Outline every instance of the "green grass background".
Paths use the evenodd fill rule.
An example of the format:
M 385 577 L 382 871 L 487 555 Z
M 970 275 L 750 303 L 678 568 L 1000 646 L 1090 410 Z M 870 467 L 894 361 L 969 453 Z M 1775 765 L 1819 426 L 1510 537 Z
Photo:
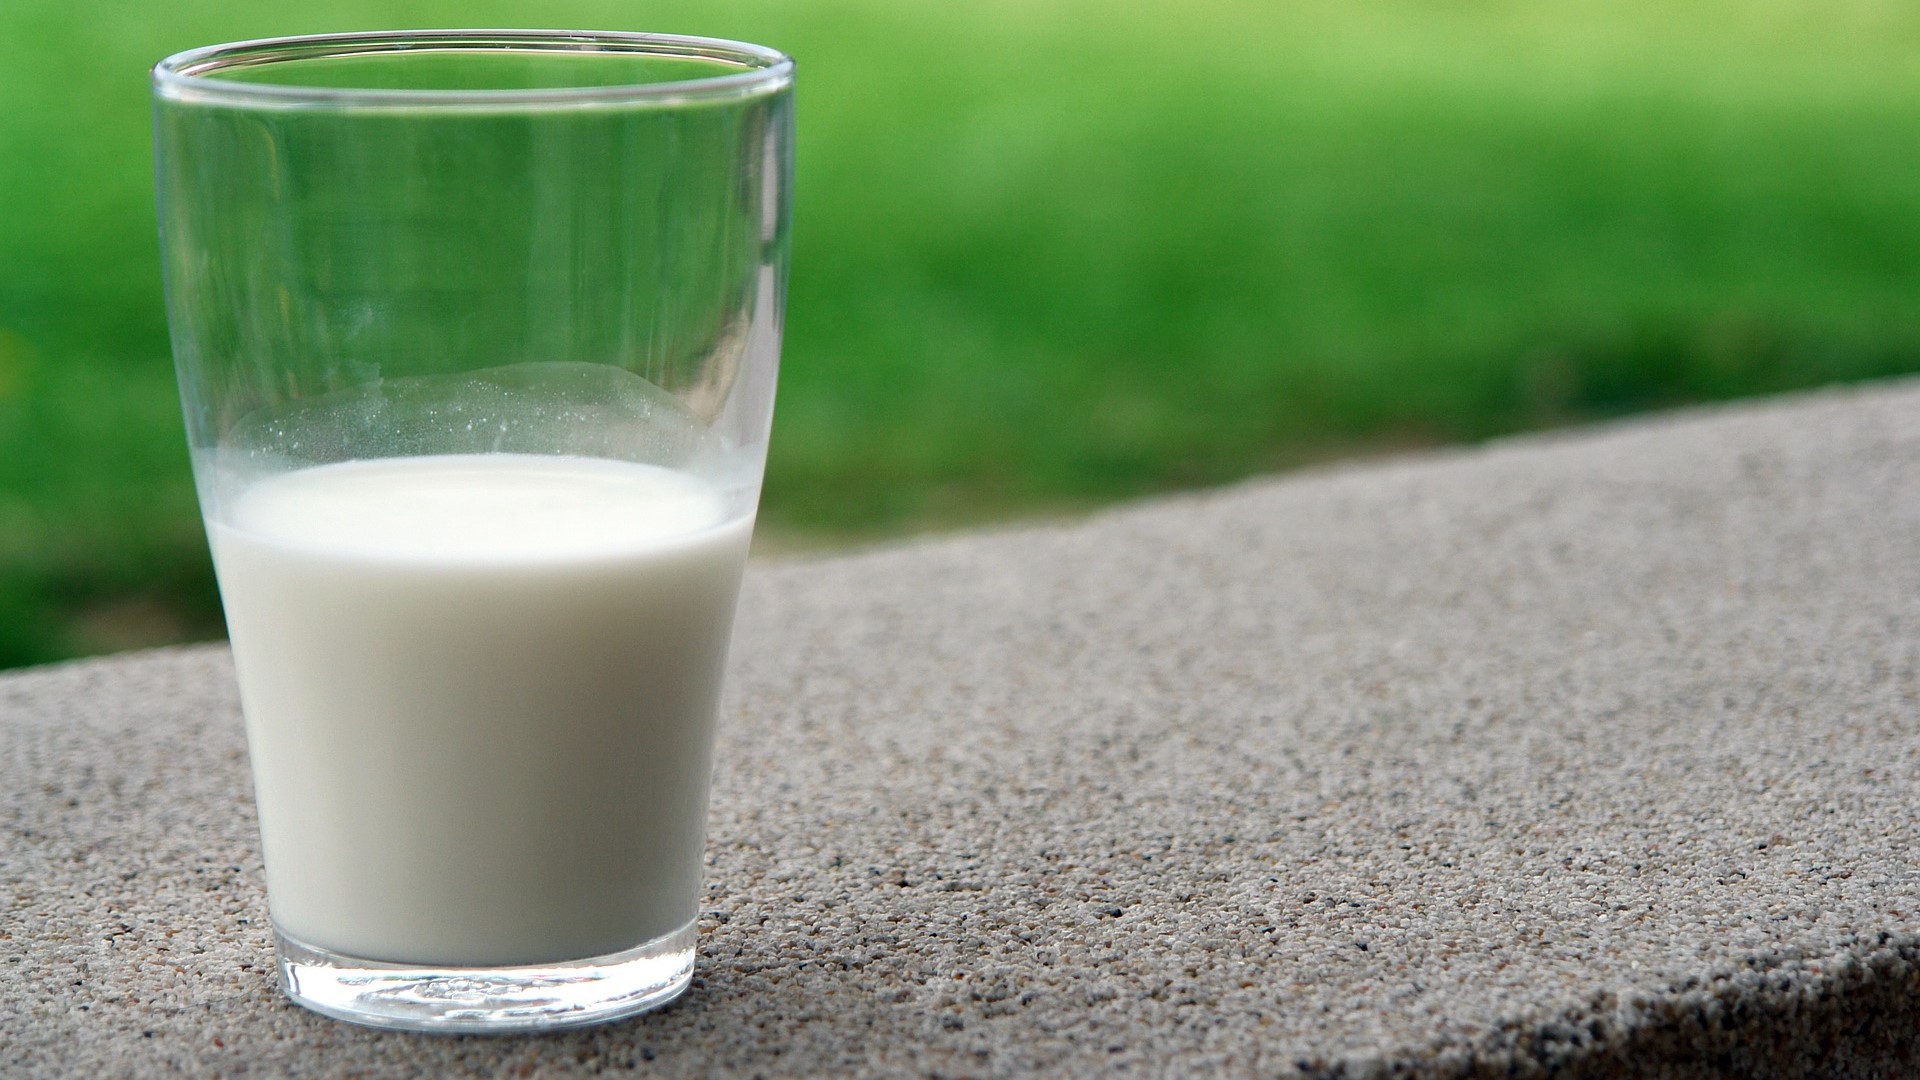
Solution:
M 218 611 L 191 491 L 162 318 L 152 211 L 146 68 L 166 52 L 217 41 L 287 33 L 448 25 L 576 26 L 715 34 L 776 44 L 800 60 L 800 145 L 787 351 L 762 520 L 775 535 L 814 543 L 1074 508 L 1351 453 L 1458 440 L 1669 405 L 1920 370 L 1920 7 L 1888 0 L 1189 0 L 902 3 L 897 0 L 714 0 L 679 4 L 590 0 L 317 0 L 304 4 L 23 0 L 0 11 L 0 667 L 219 632 Z

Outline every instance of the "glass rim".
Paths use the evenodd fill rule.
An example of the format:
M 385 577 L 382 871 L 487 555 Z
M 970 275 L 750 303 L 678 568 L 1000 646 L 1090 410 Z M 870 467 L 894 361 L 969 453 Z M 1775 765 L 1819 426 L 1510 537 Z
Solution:
M 694 36 L 616 31 L 458 29 L 361 32 L 264 38 L 194 48 L 163 58 L 150 70 L 154 94 L 166 100 L 187 103 L 264 107 L 386 108 L 617 105 L 667 105 L 756 97 L 789 87 L 795 63 L 779 50 L 732 40 Z M 244 82 L 219 78 L 220 71 L 317 58 L 428 52 L 511 52 L 600 53 L 706 59 L 742 68 L 720 74 L 659 82 L 539 88 L 421 89 L 321 86 Z

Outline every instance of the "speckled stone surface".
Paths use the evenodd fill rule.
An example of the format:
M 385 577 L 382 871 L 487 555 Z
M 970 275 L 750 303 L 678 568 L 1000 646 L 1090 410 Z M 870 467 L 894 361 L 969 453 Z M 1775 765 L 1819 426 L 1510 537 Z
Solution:
M 745 595 L 716 781 L 700 973 L 689 995 L 664 1012 L 597 1030 L 546 1037 L 458 1038 L 372 1033 L 291 1008 L 271 988 L 267 915 L 229 659 L 220 647 L 157 652 L 0 676 L 0 1076 L 149 1075 L 1146 1076 L 1920 1076 L 1920 385 L 1906 382 L 1289 477 L 1122 509 L 1078 523 L 944 538 L 844 556 L 756 565 Z

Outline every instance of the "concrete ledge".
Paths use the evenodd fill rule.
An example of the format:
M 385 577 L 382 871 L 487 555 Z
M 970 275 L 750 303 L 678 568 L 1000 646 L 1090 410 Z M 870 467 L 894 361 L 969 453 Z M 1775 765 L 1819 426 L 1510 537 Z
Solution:
M 1899 1076 L 1920 1074 L 1920 385 L 1900 383 L 1268 481 L 1130 508 L 1067 526 L 967 535 L 850 556 L 757 566 L 745 598 L 716 788 L 700 975 L 688 997 L 665 1012 L 596 1031 L 539 1038 L 435 1038 L 363 1032 L 286 1006 L 275 993 L 242 742 L 225 651 L 199 647 L 28 671 L 0 679 L 0 1075 L 726 1075 Z

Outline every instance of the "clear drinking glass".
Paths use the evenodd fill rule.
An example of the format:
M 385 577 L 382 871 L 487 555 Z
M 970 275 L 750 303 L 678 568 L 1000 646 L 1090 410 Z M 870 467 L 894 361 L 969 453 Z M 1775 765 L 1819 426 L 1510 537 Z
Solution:
M 759 492 L 775 386 L 787 248 L 793 64 L 772 49 L 714 40 L 620 33 L 455 31 L 338 35 L 241 43 L 179 53 L 154 68 L 157 184 L 171 331 L 196 479 L 222 590 L 245 713 L 282 984 L 294 1001 L 329 1015 L 385 1028 L 530 1031 L 614 1019 L 670 1001 L 691 978 L 715 712 L 738 586 Z

